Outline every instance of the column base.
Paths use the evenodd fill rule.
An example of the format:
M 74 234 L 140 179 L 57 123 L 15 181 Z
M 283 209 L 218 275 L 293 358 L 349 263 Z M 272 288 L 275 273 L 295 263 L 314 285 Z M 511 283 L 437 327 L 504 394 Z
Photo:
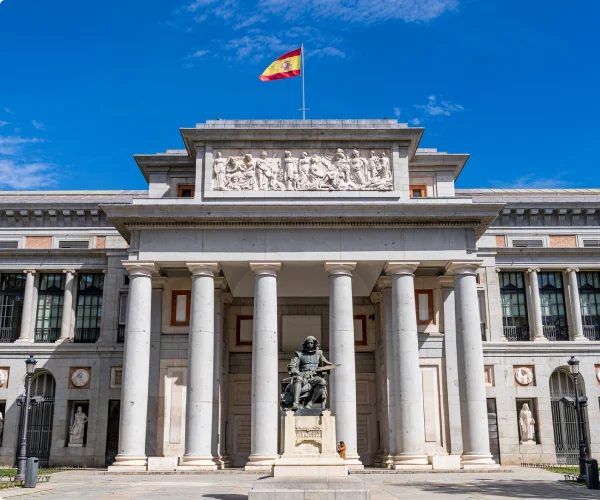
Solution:
M 534 343 L 535 342 L 549 342 L 549 341 L 546 337 L 542 336 L 537 336 L 533 338 Z
M 147 469 L 147 457 L 143 456 L 117 456 L 114 464 L 108 467 L 108 472 L 146 471 Z
M 358 455 L 356 456 L 347 456 L 345 460 L 344 461 L 345 465 L 347 466 L 349 470 L 355 471 L 360 470 L 358 471 L 364 470 L 364 466 L 360 460 Z
M 217 463 L 213 460 L 212 456 L 206 457 L 184 456 L 179 459 L 177 470 L 194 471 L 216 471 L 218 468 Z
M 589 339 L 586 337 L 582 335 L 581 336 L 577 336 L 573 338 L 573 341 L 578 342 L 589 342 Z
M 461 455 L 461 469 L 469 469 L 498 468 L 501 466 L 494 462 L 491 455 Z
M 270 473 L 272 472 L 273 465 L 275 461 L 279 456 L 277 455 L 271 457 L 261 456 L 250 456 L 246 465 L 245 466 L 245 471 L 261 473 L 265 472 Z
M 22 339 L 18 338 L 20 339 L 15 340 L 13 344 L 16 345 L 30 345 L 34 344 L 34 343 L 33 339 Z
M 427 455 L 399 455 L 394 457 L 393 458 L 392 470 L 431 470 L 432 466 L 429 462 Z
M 68 343 L 72 342 L 72 339 L 69 337 L 61 337 L 54 342 L 56 344 Z

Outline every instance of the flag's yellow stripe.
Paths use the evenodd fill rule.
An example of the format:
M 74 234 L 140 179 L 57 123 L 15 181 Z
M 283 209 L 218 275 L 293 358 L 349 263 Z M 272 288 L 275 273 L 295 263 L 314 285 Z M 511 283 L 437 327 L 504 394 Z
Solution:
M 279 73 L 287 72 L 296 70 L 300 70 L 301 61 L 301 57 L 299 56 L 295 56 L 277 60 L 267 67 L 261 76 L 270 76 Z

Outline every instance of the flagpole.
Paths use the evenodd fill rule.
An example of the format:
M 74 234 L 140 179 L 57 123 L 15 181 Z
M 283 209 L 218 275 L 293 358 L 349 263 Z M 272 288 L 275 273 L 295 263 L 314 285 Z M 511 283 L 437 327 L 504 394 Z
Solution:
M 302 41 L 301 48 L 301 66 L 302 74 L 301 72 L 302 78 L 302 119 L 306 121 L 306 117 L 305 94 L 305 71 L 304 48 L 304 44 Z

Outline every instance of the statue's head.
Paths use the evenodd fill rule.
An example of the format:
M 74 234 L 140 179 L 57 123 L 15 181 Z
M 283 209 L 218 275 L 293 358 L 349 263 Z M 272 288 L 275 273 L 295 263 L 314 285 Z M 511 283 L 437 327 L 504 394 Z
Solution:
M 222 153 L 221 152 L 217 152 L 217 158 L 221 158 L 222 157 Z
M 80 406 L 77 407 L 77 412 L 80 413 L 82 412 L 82 407 Z
M 317 340 L 314 336 L 308 336 L 305 340 L 303 344 L 303 349 L 310 352 L 314 352 L 318 349 L 319 345 L 318 341 Z
M 529 408 L 527 403 L 524 403 L 522 409 L 526 411 L 529 411 Z
M 306 158 L 308 157 L 308 153 L 307 152 L 303 152 L 302 154 L 302 158 Z

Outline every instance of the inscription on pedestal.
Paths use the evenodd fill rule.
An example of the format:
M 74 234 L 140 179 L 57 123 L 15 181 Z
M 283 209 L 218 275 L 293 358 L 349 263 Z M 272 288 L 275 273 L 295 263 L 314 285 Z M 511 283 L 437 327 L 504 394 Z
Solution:
M 250 416 L 243 416 L 239 415 L 235 417 L 235 452 L 251 452 L 251 425 Z

